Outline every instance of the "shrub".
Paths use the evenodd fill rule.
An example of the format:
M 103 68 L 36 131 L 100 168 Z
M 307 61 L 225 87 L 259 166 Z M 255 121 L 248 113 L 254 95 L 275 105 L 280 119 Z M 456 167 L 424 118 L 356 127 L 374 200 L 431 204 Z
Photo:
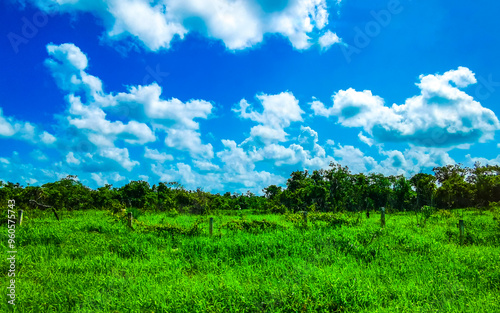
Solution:
M 425 205 L 421 208 L 421 213 L 424 219 L 424 222 L 428 219 L 436 212 L 436 208 L 431 206 Z

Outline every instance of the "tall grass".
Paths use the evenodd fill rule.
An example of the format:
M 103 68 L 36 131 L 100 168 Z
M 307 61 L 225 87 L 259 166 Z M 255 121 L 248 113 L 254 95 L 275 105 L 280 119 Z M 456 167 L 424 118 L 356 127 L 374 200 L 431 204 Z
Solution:
M 371 218 L 356 216 L 310 214 L 308 226 L 304 226 L 301 215 L 215 215 L 214 237 L 208 236 L 208 217 L 180 215 L 175 218 L 160 214 L 140 213 L 132 231 L 118 217 L 102 211 L 75 212 L 67 213 L 59 223 L 50 215 L 26 216 L 26 224 L 16 230 L 18 256 L 16 271 L 17 312 L 362 312 L 500 312 L 500 225 L 490 212 L 463 211 L 466 228 L 464 246 L 460 245 L 457 225 L 461 214 L 444 211 L 430 216 L 424 226 L 411 214 L 388 215 L 385 229 L 380 228 L 380 215 L 372 214 Z M 180 230 L 190 229 L 198 221 L 200 232 L 193 236 L 181 231 L 162 231 L 150 225 L 169 225 Z M 1 262 L 2 272 L 7 273 L 8 265 L 6 252 Z M 0 310 L 7 311 L 7 298 L 4 294 Z M 5 273 L 0 285 L 6 291 L 8 279 Z M 7 251 L 7 238 L 0 242 L 3 251 Z M 2 226 L 0 231 L 7 235 L 6 227 Z

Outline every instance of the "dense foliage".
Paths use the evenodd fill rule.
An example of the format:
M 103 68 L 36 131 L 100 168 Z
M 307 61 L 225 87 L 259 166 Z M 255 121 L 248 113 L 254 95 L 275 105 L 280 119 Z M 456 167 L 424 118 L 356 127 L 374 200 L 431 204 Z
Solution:
M 227 192 L 223 194 L 213 194 L 199 189 L 195 191 L 187 190 L 177 182 L 161 183 L 150 186 L 146 181 L 133 181 L 119 188 L 108 184 L 95 190 L 86 187 L 74 176 L 68 176 L 58 181 L 40 186 L 30 186 L 24 187 L 19 184 L 0 182 L 0 203 L 4 204 L 9 199 L 15 199 L 17 208 L 24 209 L 53 207 L 57 209 L 75 210 L 86 209 L 110 209 L 116 212 L 128 208 L 143 210 L 166 211 L 177 213 L 209 214 L 221 210 L 247 209 L 277 213 L 307 211 L 330 212 L 353 212 L 377 210 L 382 207 L 395 211 L 419 210 L 425 206 L 436 208 L 483 207 L 500 200 L 500 166 L 482 165 L 477 162 L 473 168 L 463 167 L 459 164 L 433 168 L 434 175 L 419 173 L 408 179 L 403 176 L 385 176 L 381 174 L 373 173 L 366 175 L 362 173 L 354 174 L 347 167 L 332 163 L 327 170 L 303 171 L 296 171 L 291 174 L 285 188 L 273 185 L 263 189 L 264 196 L 257 196 L 249 192 L 241 194 Z

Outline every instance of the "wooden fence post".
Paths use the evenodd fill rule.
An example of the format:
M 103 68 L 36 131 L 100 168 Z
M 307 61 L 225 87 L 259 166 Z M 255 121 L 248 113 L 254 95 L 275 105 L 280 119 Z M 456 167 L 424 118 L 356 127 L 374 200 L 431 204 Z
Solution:
M 459 220 L 459 224 L 460 236 L 460 244 L 463 245 L 464 233 L 464 222 L 463 220 Z
M 381 226 L 384 227 L 385 227 L 385 207 L 382 207 L 381 210 Z
M 211 237 L 213 234 L 213 217 L 210 217 L 209 222 L 209 233 Z
M 23 215 L 23 210 L 19 210 L 19 225 L 22 225 Z
M 132 221 L 133 219 L 132 212 L 129 212 L 128 215 L 128 225 L 131 229 L 132 227 Z

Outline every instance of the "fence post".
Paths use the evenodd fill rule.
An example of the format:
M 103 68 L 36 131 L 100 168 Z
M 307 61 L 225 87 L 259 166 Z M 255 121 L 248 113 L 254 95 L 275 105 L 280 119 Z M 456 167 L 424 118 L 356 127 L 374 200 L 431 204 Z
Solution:
M 385 227 L 385 207 L 382 207 L 381 210 L 381 226 L 384 227 Z
M 131 229 L 132 227 L 132 221 L 133 219 L 132 212 L 129 212 L 128 215 L 128 225 Z
M 305 224 L 307 225 L 307 216 L 308 212 L 306 211 L 304 211 L 303 214 Z
M 211 237 L 213 234 L 213 217 L 210 217 L 209 222 L 209 233 Z
M 19 225 L 22 225 L 23 215 L 23 210 L 19 210 Z
M 464 222 L 463 220 L 459 220 L 459 224 L 460 236 L 460 244 L 463 245 L 464 233 Z

